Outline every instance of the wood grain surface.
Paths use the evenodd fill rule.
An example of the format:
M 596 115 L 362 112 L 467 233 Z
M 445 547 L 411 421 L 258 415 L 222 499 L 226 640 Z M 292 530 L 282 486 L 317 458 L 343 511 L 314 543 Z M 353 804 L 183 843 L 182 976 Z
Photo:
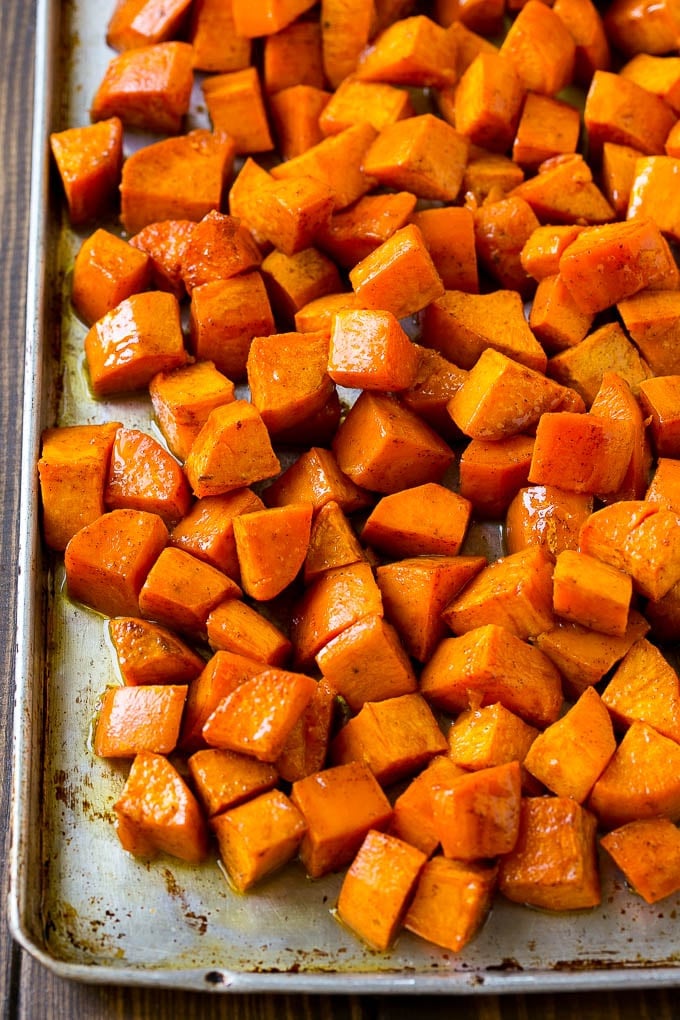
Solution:
M 440 997 L 436 998 L 410 997 L 229 996 L 79 985 L 56 977 L 12 943 L 4 915 L 8 879 L 3 872 L 0 936 L 0 1016 L 20 1020 L 75 1018 L 79 1020 L 138 1020 L 218 1020 L 360 1020 L 398 1020 L 468 1018 L 479 1020 L 595 1020 L 669 1020 L 680 1015 L 680 998 L 675 990 L 560 995 Z M 0 753 L 4 766 L 0 788 L 0 827 L 5 861 L 9 842 L 9 798 L 11 759 L 12 675 L 14 647 L 24 322 L 27 252 L 34 9 L 33 0 L 3 0 L 0 39 L 0 208 L 2 212 L 2 255 L 0 259 L 0 431 L 3 453 L 0 481 L 2 508 L 0 590 L 0 654 L 2 658 Z

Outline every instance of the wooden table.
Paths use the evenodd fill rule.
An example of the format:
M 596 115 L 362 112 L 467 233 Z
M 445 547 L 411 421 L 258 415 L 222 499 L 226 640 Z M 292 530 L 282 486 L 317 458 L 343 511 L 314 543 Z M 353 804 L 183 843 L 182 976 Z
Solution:
M 419 998 L 391 997 L 240 996 L 230 997 L 79 985 L 57 978 L 12 943 L 4 919 L 0 932 L 0 1007 L 2 1017 L 25 1020 L 64 1018 L 147 1018 L 175 1020 L 226 1018 L 233 1020 L 282 1020 L 288 1018 L 315 1020 L 398 1020 L 408 1020 L 425 1014 L 432 1019 L 456 1016 L 493 1020 L 516 1020 L 537 1017 L 559 1020 L 591 1020 L 595 1018 L 669 1020 L 680 1015 L 680 997 L 674 989 L 642 992 L 490 997 L 431 998 L 424 1004 Z M 0 827 L 7 857 L 11 755 L 12 671 L 14 650 L 15 602 L 21 424 L 21 391 L 28 227 L 29 169 L 32 80 L 34 3 L 29 0 L 4 0 L 0 49 L 0 151 L 3 160 L 0 175 L 0 203 L 3 231 L 0 273 L 2 292 L 0 300 L 0 421 L 6 457 L 0 475 L 2 511 L 0 590 L 0 653 L 3 665 L 0 704 L 4 724 L 0 729 L 0 756 L 5 764 L 0 793 Z M 8 882 L 4 881 L 1 908 L 6 900 Z

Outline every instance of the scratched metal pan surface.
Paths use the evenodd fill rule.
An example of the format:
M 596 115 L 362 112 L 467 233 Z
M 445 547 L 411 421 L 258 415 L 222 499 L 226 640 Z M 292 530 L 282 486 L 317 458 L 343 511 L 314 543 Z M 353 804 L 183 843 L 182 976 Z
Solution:
M 232 892 L 214 859 L 199 869 L 165 856 L 148 864 L 123 852 L 112 826 L 112 805 L 124 781 L 124 770 L 93 755 L 89 738 L 99 696 L 115 673 L 103 617 L 71 604 L 64 594 L 63 567 L 42 550 L 35 467 L 41 431 L 46 425 L 115 420 L 150 428 L 147 403 L 136 399 L 95 404 L 84 382 L 82 346 L 84 328 L 73 316 L 68 295 L 70 265 L 81 239 L 70 231 L 49 168 L 47 132 L 88 122 L 87 106 L 111 53 L 105 48 L 101 0 L 42 0 L 38 3 L 36 96 L 28 308 L 16 685 L 14 784 L 10 909 L 11 930 L 19 943 L 59 975 L 85 981 L 241 992 L 463 993 L 568 990 L 677 984 L 680 973 L 677 898 L 649 908 L 629 891 L 603 860 L 603 905 L 591 911 L 560 917 L 498 901 L 480 935 L 459 955 L 447 953 L 405 933 L 390 954 L 371 953 L 337 923 L 333 915 L 340 877 L 311 882 L 295 864 L 245 896 Z

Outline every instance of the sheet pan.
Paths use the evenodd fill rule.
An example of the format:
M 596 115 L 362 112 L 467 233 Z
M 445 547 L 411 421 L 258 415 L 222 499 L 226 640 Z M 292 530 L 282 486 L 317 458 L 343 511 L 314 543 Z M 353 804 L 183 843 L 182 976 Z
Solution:
M 87 122 L 89 101 L 111 54 L 105 47 L 101 0 L 39 0 L 25 387 L 21 537 L 19 562 L 10 915 L 11 932 L 23 947 L 61 976 L 85 981 L 224 991 L 445 994 L 575 990 L 677 984 L 680 977 L 680 938 L 676 924 L 680 897 L 649 907 L 628 892 L 616 871 L 603 859 L 603 903 L 599 909 L 560 917 L 498 901 L 481 934 L 459 955 L 450 954 L 405 934 L 389 954 L 371 953 L 337 924 L 332 912 L 340 882 L 338 875 L 313 883 L 294 865 L 243 897 L 231 892 L 215 860 L 198 869 L 168 857 L 145 864 L 123 852 L 112 827 L 112 805 L 125 779 L 122 769 L 91 754 L 91 726 L 99 698 L 114 670 L 103 618 L 71 603 L 65 596 L 61 564 L 42 550 L 35 466 L 41 431 L 46 425 L 113 419 L 151 429 L 147 402 L 136 398 L 98 405 L 89 398 L 82 370 L 83 327 L 70 312 L 69 271 L 81 238 L 69 229 L 48 163 L 48 131 Z

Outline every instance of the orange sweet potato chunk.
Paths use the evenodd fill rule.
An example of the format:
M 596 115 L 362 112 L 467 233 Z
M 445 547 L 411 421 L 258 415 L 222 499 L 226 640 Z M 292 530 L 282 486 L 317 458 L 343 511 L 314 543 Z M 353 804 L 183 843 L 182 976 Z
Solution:
M 399 928 L 421 869 L 426 859 L 425 854 L 394 836 L 370 829 L 346 874 L 339 895 L 337 907 L 339 919 L 367 943 L 382 952 L 390 947 Z
M 291 799 L 303 816 L 307 827 L 300 848 L 300 857 L 309 877 L 316 878 L 344 867 L 352 860 L 370 829 L 385 830 L 390 822 L 392 811 L 390 803 L 368 766 L 360 762 L 355 761 L 334 766 L 295 782 L 292 788 Z
M 166 525 L 158 515 L 142 511 L 122 509 L 105 513 L 78 531 L 67 544 L 64 555 L 67 587 L 70 597 L 110 616 L 140 616 L 139 596 L 148 572 L 168 542 L 169 536 Z
M 143 751 L 159 754 L 170 754 L 175 748 L 178 741 L 183 709 L 187 694 L 187 685 L 156 685 L 108 687 L 103 697 L 94 735 L 94 753 L 105 758 L 131 758 Z
M 596 906 L 602 901 L 596 852 L 596 817 L 569 797 L 531 797 L 522 799 L 519 836 L 514 850 L 500 861 L 498 889 L 510 900 L 550 910 L 564 910 L 585 909 Z
M 41 455 L 37 464 L 42 504 L 42 526 L 44 540 L 50 548 L 63 551 L 69 541 L 80 528 L 95 521 L 105 511 L 104 492 L 110 457 L 120 422 L 110 422 L 104 425 L 76 425 L 45 429 L 42 435 Z
M 305 824 L 299 811 L 285 794 L 278 790 L 269 790 L 212 818 L 211 825 L 217 837 L 221 858 L 230 881 L 237 891 L 244 892 L 294 857 L 305 830 Z
M 198 864 L 207 857 L 209 845 L 207 828 L 197 800 L 180 774 L 165 756 L 143 751 L 134 758 L 126 784 L 114 805 L 116 831 L 123 847 L 136 856 L 153 857 L 159 852 L 167 853 L 193 864 Z
M 522 640 L 505 628 L 494 624 L 485 624 L 457 637 L 443 639 L 421 673 L 420 689 L 424 697 L 435 706 L 454 714 L 472 708 L 478 708 L 498 702 L 533 726 L 544 727 L 557 719 L 562 703 L 561 678 L 555 666 L 539 649 Z

